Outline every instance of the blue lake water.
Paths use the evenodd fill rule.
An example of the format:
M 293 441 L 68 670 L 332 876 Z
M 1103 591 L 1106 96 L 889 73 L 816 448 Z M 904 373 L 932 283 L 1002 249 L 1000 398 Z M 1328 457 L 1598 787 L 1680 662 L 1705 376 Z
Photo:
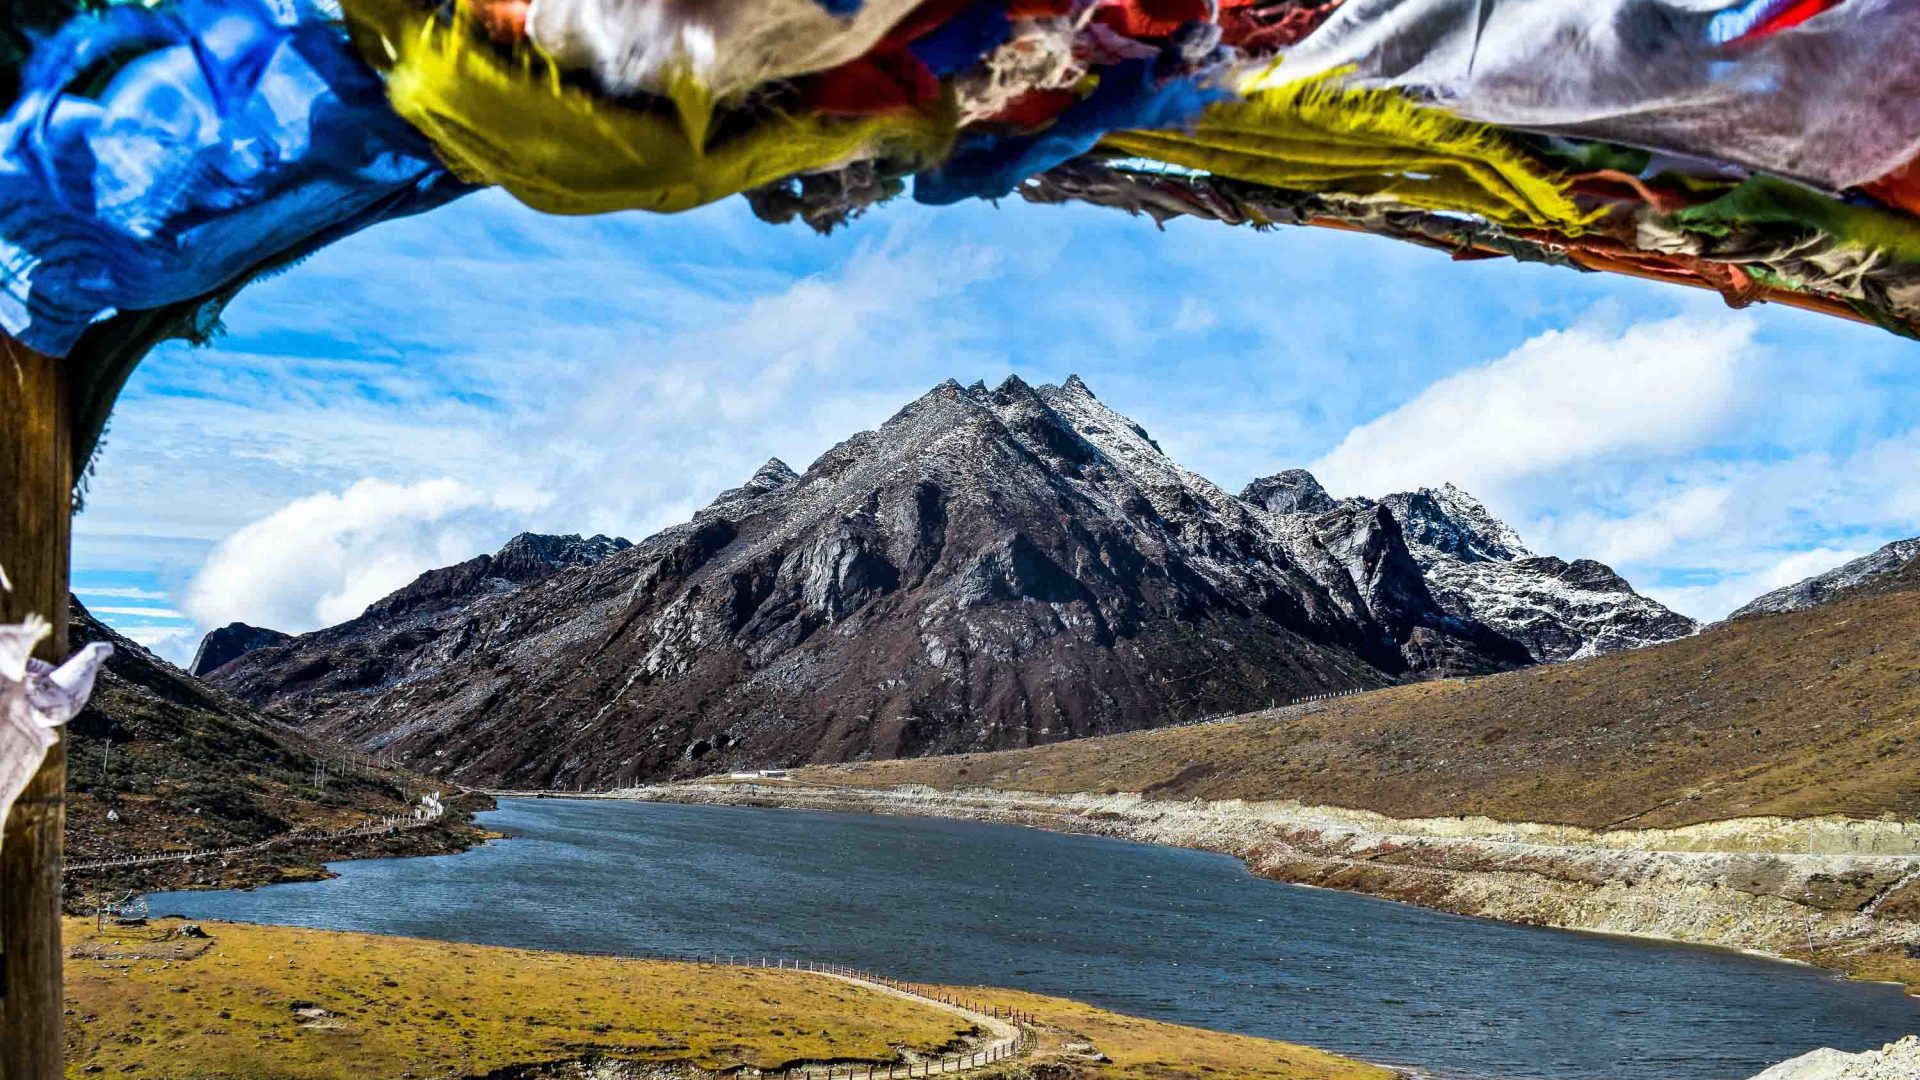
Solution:
M 241 891 L 155 894 L 155 913 L 399 934 L 468 942 L 601 953 L 708 952 L 778 955 L 841 962 L 916 980 L 1011 987 L 1085 1000 L 1116 1011 L 1209 1028 L 1302 1042 L 1442 1076 L 1507 1080 L 1742 1080 L 1772 1063 L 1823 1045 L 1860 1051 L 1920 1030 L 1920 1006 L 1892 986 L 1851 983 L 1823 971 L 1722 951 L 1499 924 L 1334 892 L 1281 885 L 1253 877 L 1237 860 L 1220 855 L 968 822 L 776 810 L 572 800 L 509 800 L 482 822 L 513 837 L 456 856 L 340 862 L 338 879 Z

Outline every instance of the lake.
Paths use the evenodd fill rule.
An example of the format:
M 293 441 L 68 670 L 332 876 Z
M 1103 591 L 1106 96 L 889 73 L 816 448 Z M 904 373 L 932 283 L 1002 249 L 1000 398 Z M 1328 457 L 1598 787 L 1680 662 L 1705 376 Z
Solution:
M 1301 1042 L 1447 1077 L 1513 1080 L 1742 1080 L 1770 1064 L 1820 1046 L 1864 1050 L 1920 1030 L 1920 1008 L 1893 986 L 1851 983 L 1823 971 L 1724 951 L 1502 924 L 1256 878 L 1232 857 L 1097 838 L 939 819 L 589 800 L 508 800 L 480 821 L 513 837 L 454 856 L 339 862 L 337 879 L 240 891 L 155 894 L 155 913 L 408 935 L 477 943 L 603 953 L 704 952 L 776 955 L 845 963 L 913 980 L 1011 987 L 1088 1001 L 1112 1010 L 1197 1026 Z

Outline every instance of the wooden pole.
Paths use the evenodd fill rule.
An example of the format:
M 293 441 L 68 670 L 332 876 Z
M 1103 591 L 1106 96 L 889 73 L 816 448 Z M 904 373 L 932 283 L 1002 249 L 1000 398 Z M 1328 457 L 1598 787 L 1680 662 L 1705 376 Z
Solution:
M 73 484 L 69 390 L 64 366 L 0 335 L 0 562 L 13 588 L 0 592 L 0 622 L 18 622 L 32 612 L 52 621 L 54 632 L 38 654 L 51 663 L 66 659 L 71 492 Z M 61 864 L 64 820 L 65 740 L 51 748 L 43 765 L 7 816 L 0 845 L 0 1080 L 56 1080 L 62 1073 Z

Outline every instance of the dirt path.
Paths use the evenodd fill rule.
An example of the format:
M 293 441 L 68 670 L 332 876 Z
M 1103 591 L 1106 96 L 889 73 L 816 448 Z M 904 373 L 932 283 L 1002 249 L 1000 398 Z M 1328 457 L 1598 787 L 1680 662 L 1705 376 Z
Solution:
M 990 1036 L 971 1050 L 887 1065 L 828 1064 L 804 1066 L 761 1074 L 769 1080 L 889 1080 L 961 1074 L 1001 1063 L 1026 1054 L 1034 1043 L 1029 1030 L 1030 1017 L 866 971 L 843 966 L 811 962 L 714 955 L 680 959 L 717 965 L 808 972 L 852 984 L 862 988 L 939 1008 L 958 1016 Z

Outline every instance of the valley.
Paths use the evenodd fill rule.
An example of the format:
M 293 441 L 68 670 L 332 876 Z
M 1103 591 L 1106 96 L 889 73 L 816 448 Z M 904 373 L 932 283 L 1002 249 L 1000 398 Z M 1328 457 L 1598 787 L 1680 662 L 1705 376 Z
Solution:
M 753 905 L 732 928 L 628 927 L 604 914 L 636 875 L 689 875 L 682 903 L 725 910 L 724 892 L 811 899 L 809 910 L 867 915 L 848 940 L 856 962 L 934 982 L 954 969 L 900 957 L 878 911 L 779 863 L 748 873 L 754 842 L 721 819 L 660 819 L 660 837 L 629 841 L 622 813 L 757 807 L 1018 826 L 1232 856 L 1258 877 L 1513 924 L 1730 948 L 1920 988 L 1920 812 L 1907 745 L 1920 737 L 1920 574 L 1900 544 L 1759 600 L 1706 629 L 1645 597 L 1603 563 L 1543 555 L 1457 486 L 1338 500 L 1302 469 L 1274 473 L 1233 496 L 1173 462 L 1142 428 L 1100 403 L 1080 379 L 1035 388 L 1012 378 L 997 388 L 946 383 L 797 472 L 774 460 L 683 524 L 644 539 L 520 534 L 497 552 L 426 573 L 343 624 L 296 636 L 236 622 L 207 636 L 188 677 L 130 647 L 75 730 L 78 852 L 116 844 L 161 851 L 225 840 L 297 837 L 387 812 L 443 787 L 457 811 L 446 824 L 339 844 L 274 842 L 265 855 L 80 874 L 92 891 L 178 888 L 152 900 L 181 913 L 543 948 L 792 950 L 780 906 Z M 1134 966 L 1088 977 L 1062 955 L 1040 968 L 959 965 L 962 977 L 1479 1080 L 1665 1080 L 1659 1028 L 1586 1048 L 1537 1074 L 1453 1043 L 1453 1029 L 1499 1008 L 1491 996 L 1416 1021 L 1335 992 L 1291 1028 L 1258 1021 L 1265 993 L 1191 1013 L 1121 989 L 1157 976 Z M 504 867 L 454 902 L 444 870 L 419 879 L 393 859 L 323 865 L 328 860 L 453 852 L 491 836 L 474 811 L 512 838 L 472 853 Z M 1734 1080 L 1813 1046 L 1814 1030 L 1773 1042 L 1757 1032 L 1741 1054 L 1691 1047 L 1684 1076 Z M 760 829 L 850 875 L 830 845 L 861 836 L 811 814 Z M 966 865 L 1009 862 L 993 911 L 1041 873 L 995 832 Z M 1846 1049 L 1865 1052 L 1913 1027 L 1909 1005 L 1876 1003 Z M 491 797 L 540 790 L 599 792 L 577 811 Z M 1410 965 L 1411 945 L 1394 941 L 1390 960 L 1361 948 L 1343 962 Z M 917 926 L 928 950 L 954 949 L 953 927 Z M 1397 924 L 1371 907 L 1333 914 L 1376 929 Z M 1245 902 L 1295 919 L 1291 892 Z M 563 1068 L 625 1078 L 589 1053 Z M 1186 890 L 1212 870 L 1159 869 Z M 1060 1077 L 1129 1075 L 1077 1062 Z M 1780 1021 L 1743 1000 L 1733 1017 Z M 868 891 L 905 904 L 898 887 L 876 881 Z M 1442 947 L 1459 929 L 1421 923 Z M 622 884 L 589 872 L 610 857 Z M 1565 1032 L 1525 1031 L 1555 1047 Z
M 152 909 L 163 914 L 563 951 L 586 947 L 622 955 L 788 956 L 844 964 L 915 982 L 1001 987 L 1070 1000 L 1149 1020 L 1302 1044 L 1451 1080 L 1743 1080 L 1775 1062 L 1822 1046 L 1871 1050 L 1910 1031 L 1920 1007 L 1895 986 L 1845 981 L 1826 971 L 1726 951 L 1464 918 L 1332 889 L 1288 887 L 1253 875 L 1234 857 L 1170 846 L 1181 820 L 1167 814 L 1152 844 L 1033 828 L 1038 813 L 987 821 L 716 806 L 557 798 L 505 800 L 481 822 L 509 837 L 455 856 L 341 863 L 337 879 L 240 891 L 155 894 Z M 1163 1058 L 1158 1076 L 1180 1077 L 1193 1068 Z
M 103 624 L 75 601 L 70 619 L 75 643 L 99 641 L 114 646 L 87 708 L 66 727 L 69 761 L 66 809 L 67 903 L 70 910 L 89 908 L 138 890 L 184 886 L 233 887 L 324 875 L 327 861 L 375 855 L 438 854 L 462 849 L 487 835 L 471 823 L 471 811 L 492 805 L 490 800 L 449 798 L 448 813 L 422 827 L 322 840 L 316 834 L 352 831 L 389 817 L 411 818 L 423 795 L 446 786 L 312 737 L 173 667 Z M 239 846 L 250 849 L 216 859 L 154 861 L 133 866 L 87 867 L 114 859 Z

